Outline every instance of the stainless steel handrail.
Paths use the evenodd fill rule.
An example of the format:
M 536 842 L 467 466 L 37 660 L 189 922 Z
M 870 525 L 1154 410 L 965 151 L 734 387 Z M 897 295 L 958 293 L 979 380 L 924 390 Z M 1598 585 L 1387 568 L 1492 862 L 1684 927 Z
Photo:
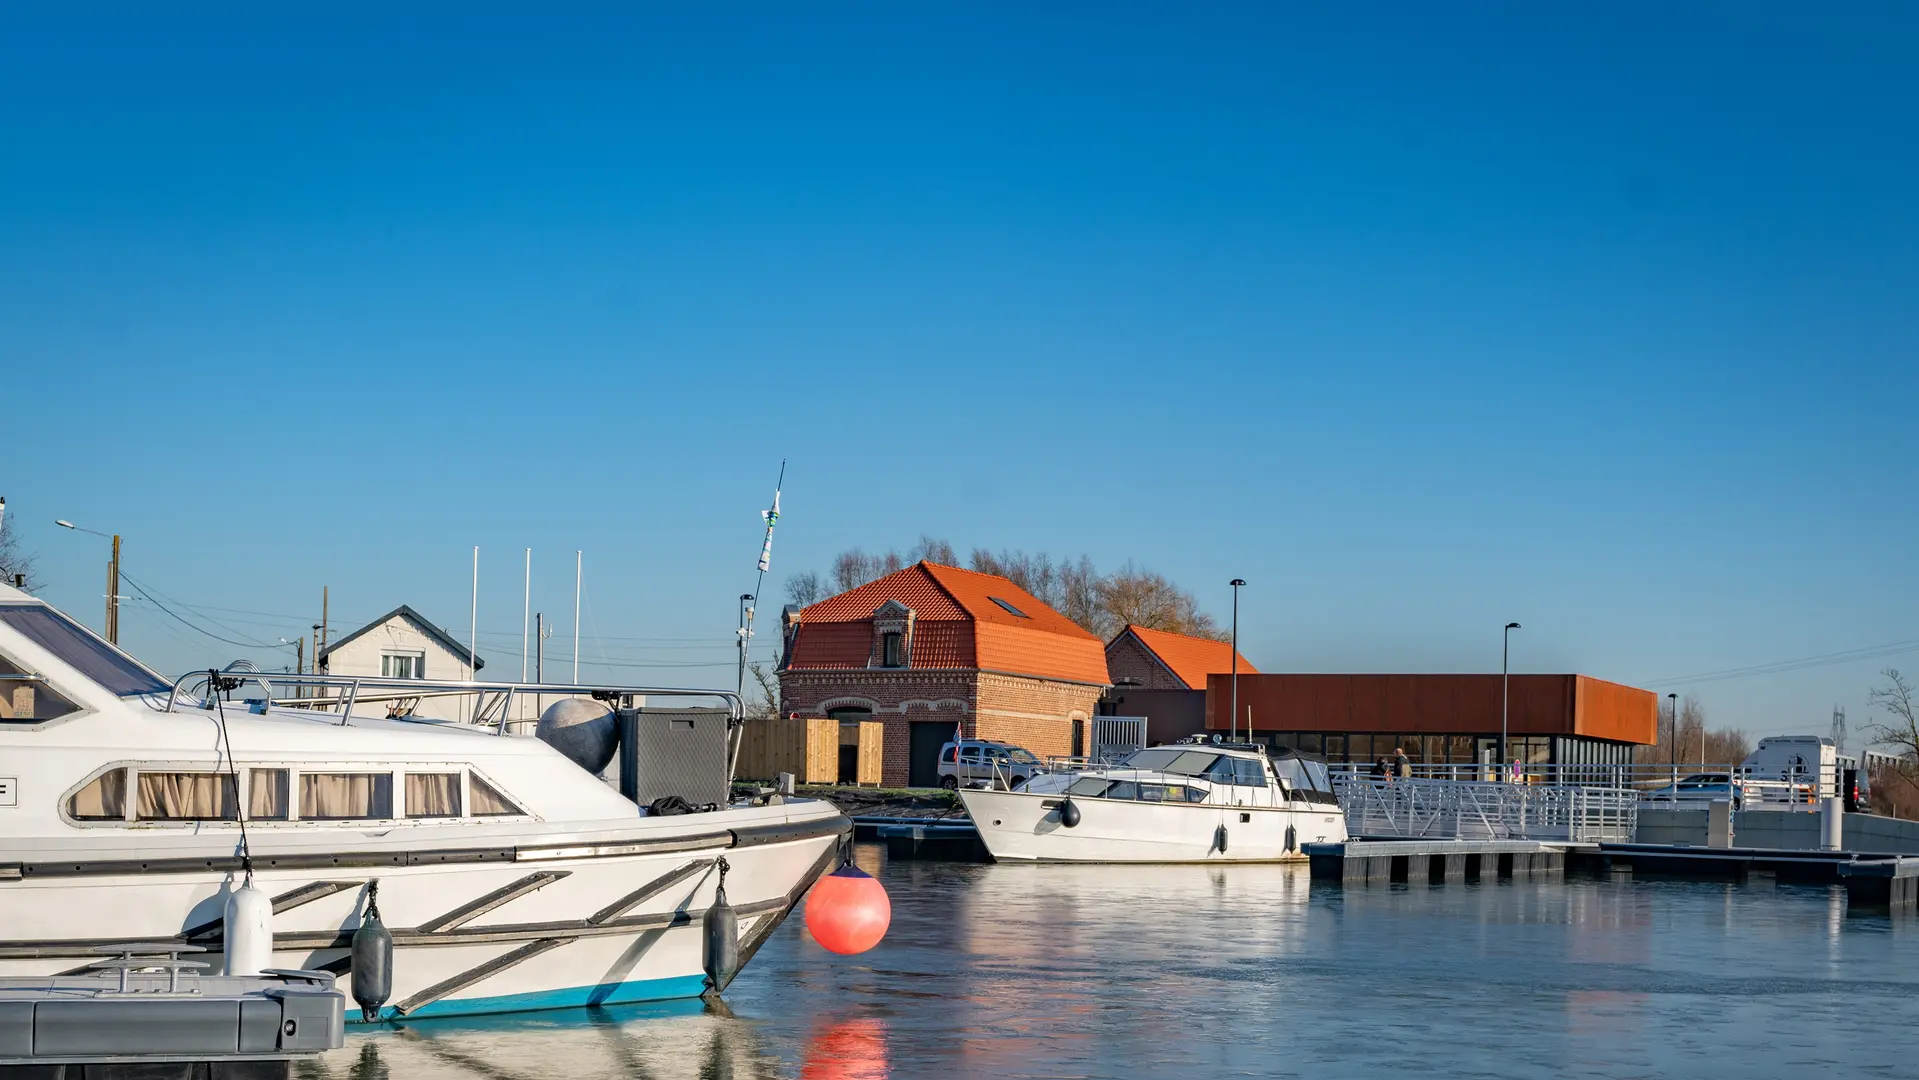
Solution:
M 497 730 L 504 734 L 514 693 L 564 696 L 659 697 L 712 697 L 726 702 L 730 722 L 737 723 L 744 719 L 743 699 L 733 691 L 697 688 L 625 686 L 585 683 L 547 683 L 439 680 L 343 675 L 295 674 L 229 671 L 215 673 L 220 677 L 261 684 L 274 704 L 295 703 L 304 708 L 341 709 L 341 724 L 346 724 L 362 689 L 408 691 L 400 697 L 476 694 L 482 698 L 489 693 L 501 694 L 501 710 Z M 173 712 L 183 690 L 191 684 L 208 682 L 208 669 L 200 669 L 182 675 L 172 683 L 164 712 Z M 275 694 L 274 687 L 337 688 L 344 692 L 332 697 L 282 698 Z

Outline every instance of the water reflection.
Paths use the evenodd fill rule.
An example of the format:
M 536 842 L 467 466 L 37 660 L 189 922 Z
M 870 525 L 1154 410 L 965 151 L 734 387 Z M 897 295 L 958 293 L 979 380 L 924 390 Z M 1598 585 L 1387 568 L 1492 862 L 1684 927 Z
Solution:
M 591 1080 L 601 1077 L 804 1078 L 1255 1076 L 1369 1077 L 1417 1066 L 1433 1076 L 1772 1076 L 1803 1067 L 1907 1077 L 1919 1050 L 1907 1003 L 1919 985 L 1919 921 L 1845 915 L 1832 890 L 1621 879 L 1313 889 L 1303 869 L 1288 867 L 1044 867 L 917 863 L 887 864 L 869 847 L 858 858 L 885 880 L 894 901 L 893 927 L 884 945 L 861 957 L 836 957 L 814 946 L 794 919 L 771 940 L 728 994 L 730 1013 L 684 1004 L 429 1024 L 353 1038 L 348 1048 L 299 1073 L 310 1080 L 369 1077 Z

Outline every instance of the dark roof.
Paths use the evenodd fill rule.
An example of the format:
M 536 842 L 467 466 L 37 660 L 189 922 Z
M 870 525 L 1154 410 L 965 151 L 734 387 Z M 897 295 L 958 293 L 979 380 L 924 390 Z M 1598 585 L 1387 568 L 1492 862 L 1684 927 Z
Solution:
M 451 652 L 460 656 L 467 656 L 469 649 L 467 643 L 460 642 L 446 631 L 422 616 L 408 605 L 403 604 L 392 611 L 330 644 L 318 654 L 322 660 L 335 650 L 351 642 L 379 626 L 386 624 L 397 616 L 402 616 L 415 624 L 425 633 Z M 476 672 L 484 666 L 484 659 L 475 655 L 472 669 Z

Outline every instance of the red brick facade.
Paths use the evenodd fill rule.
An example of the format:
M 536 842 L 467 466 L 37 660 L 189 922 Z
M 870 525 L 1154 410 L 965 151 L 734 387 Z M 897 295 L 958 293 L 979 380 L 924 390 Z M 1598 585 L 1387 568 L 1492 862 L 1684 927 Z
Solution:
M 1110 675 L 1116 685 L 1131 686 L 1154 690 L 1183 690 L 1192 688 L 1176 676 L 1132 635 L 1122 635 L 1107 647 L 1106 656 Z
M 998 740 L 1022 746 L 1040 757 L 1073 755 L 1074 722 L 1090 719 L 1103 687 L 971 670 L 925 671 L 873 670 L 865 671 L 784 671 L 780 674 L 783 713 L 819 717 L 836 708 L 863 708 L 884 725 L 883 782 L 888 786 L 906 786 L 910 773 L 911 723 L 938 722 L 949 727 L 962 723 L 965 737 Z
M 925 723 L 962 727 L 965 737 L 999 740 L 1019 745 L 1043 757 L 1076 754 L 1075 727 L 1091 718 L 1108 679 L 1102 643 L 1005 578 L 922 563 L 811 606 L 788 620 L 780 679 L 783 714 L 820 717 L 836 709 L 862 709 L 883 725 L 883 783 L 906 786 L 912 778 L 912 724 Z

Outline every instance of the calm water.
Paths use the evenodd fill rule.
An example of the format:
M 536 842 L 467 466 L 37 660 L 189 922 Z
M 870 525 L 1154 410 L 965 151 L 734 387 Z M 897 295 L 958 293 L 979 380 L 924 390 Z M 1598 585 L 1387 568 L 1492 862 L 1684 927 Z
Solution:
M 1682 1077 L 1919 1076 L 1919 919 L 1845 916 L 1843 892 L 1825 888 L 1617 881 L 1531 882 L 1358 890 L 1311 888 L 1303 867 L 1043 867 L 883 862 L 878 850 L 861 849 L 861 865 L 883 877 L 895 903 L 889 939 L 865 957 L 837 958 L 816 947 L 792 918 L 729 991 L 730 1017 L 691 1004 L 417 1025 L 403 1031 L 360 1036 L 298 1076 L 560 1080 L 626 1077 L 1365 1077 L 1400 1069 L 1441 1077 Z

